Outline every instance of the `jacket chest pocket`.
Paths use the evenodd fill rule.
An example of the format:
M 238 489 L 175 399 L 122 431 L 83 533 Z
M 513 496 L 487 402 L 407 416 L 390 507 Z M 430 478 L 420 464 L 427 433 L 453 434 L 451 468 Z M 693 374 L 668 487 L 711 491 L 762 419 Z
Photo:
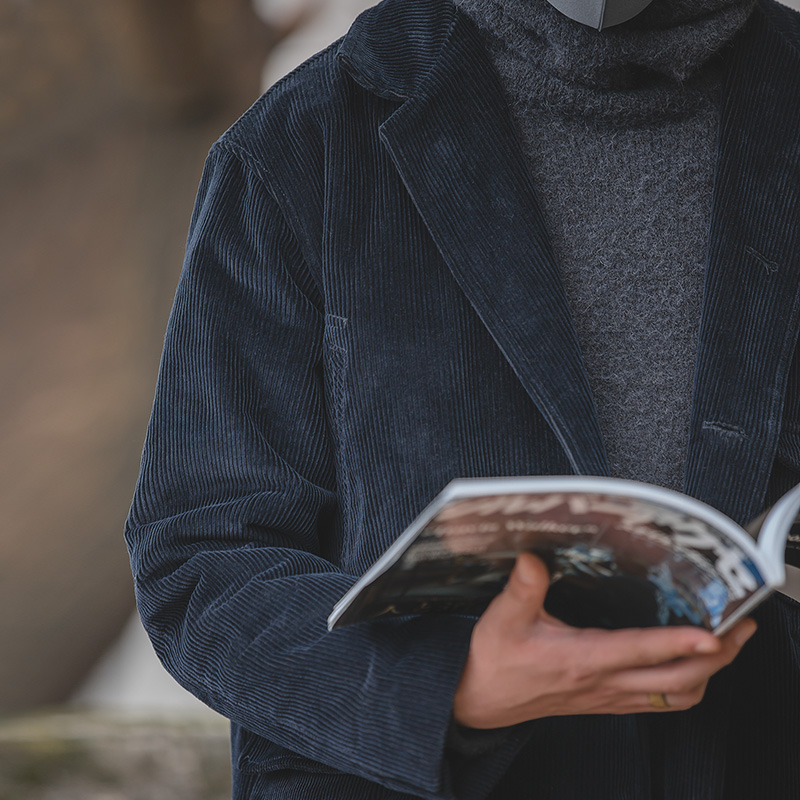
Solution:
M 344 421 L 345 410 L 347 406 L 347 375 L 349 366 L 348 323 L 347 318 L 326 313 L 323 339 L 324 355 L 324 371 L 325 391 L 329 422 L 335 434 L 340 431 Z

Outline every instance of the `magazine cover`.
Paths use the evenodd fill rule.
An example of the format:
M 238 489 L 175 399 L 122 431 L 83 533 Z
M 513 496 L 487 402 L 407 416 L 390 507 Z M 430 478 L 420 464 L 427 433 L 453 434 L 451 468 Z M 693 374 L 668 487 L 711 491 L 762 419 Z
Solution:
M 337 605 L 329 620 L 329 628 L 386 615 L 402 615 L 433 611 L 478 615 L 503 587 L 520 551 L 534 552 L 547 564 L 552 582 L 546 601 L 547 611 L 572 626 L 613 628 L 692 624 L 720 632 L 732 624 L 783 582 L 782 558 L 769 560 L 745 531 L 714 509 L 678 493 L 631 481 L 571 477 L 458 481 L 450 485 Z M 797 516 L 798 498 L 787 512 Z M 777 539 L 772 525 L 766 538 Z M 766 549 L 777 550 L 777 540 Z

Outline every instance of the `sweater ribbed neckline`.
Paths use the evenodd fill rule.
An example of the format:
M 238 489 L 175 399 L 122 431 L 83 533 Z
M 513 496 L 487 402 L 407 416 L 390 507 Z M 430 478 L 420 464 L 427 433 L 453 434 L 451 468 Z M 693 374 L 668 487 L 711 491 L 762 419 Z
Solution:
M 598 32 L 567 18 L 544 0 L 455 0 L 456 5 L 477 24 L 502 75 L 512 102 L 523 102 L 529 109 L 532 101 L 540 107 L 560 114 L 617 118 L 628 123 L 691 112 L 706 102 L 721 83 L 722 59 L 718 57 L 746 22 L 757 0 L 654 0 L 640 15 L 621 25 Z

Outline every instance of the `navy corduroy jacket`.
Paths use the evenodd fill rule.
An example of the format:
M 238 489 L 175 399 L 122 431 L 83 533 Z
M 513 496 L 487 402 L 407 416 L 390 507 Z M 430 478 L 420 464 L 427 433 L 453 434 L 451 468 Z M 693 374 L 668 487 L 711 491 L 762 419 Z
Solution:
M 212 148 L 201 183 L 167 339 L 139 481 L 126 532 L 142 619 L 164 664 L 184 686 L 232 721 L 235 798 L 423 799 L 645 798 L 800 798 L 800 606 L 777 595 L 757 612 L 761 630 L 734 664 L 715 677 L 698 708 L 674 714 L 553 718 L 515 727 L 469 758 L 446 747 L 452 697 L 466 656 L 473 619 L 443 615 L 375 622 L 328 633 L 324 621 L 338 598 L 442 487 L 454 477 L 554 473 L 606 474 L 608 466 L 593 401 L 554 257 L 497 77 L 472 25 L 446 0 L 389 0 L 361 16 L 347 36 L 272 88 Z M 729 51 L 685 489 L 743 522 L 800 479 L 800 363 L 795 356 L 800 322 L 800 15 L 765 0 Z

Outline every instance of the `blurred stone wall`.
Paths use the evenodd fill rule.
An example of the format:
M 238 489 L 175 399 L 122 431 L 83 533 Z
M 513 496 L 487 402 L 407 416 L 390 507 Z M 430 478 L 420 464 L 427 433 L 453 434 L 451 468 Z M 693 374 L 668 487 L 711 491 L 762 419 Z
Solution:
M 0 0 L 0 509 L 0 714 L 57 703 L 67 698 L 133 611 L 133 595 L 121 531 L 135 481 L 165 323 L 181 260 L 188 220 L 204 157 L 210 144 L 260 93 L 260 70 L 277 34 L 257 18 L 247 0 Z

